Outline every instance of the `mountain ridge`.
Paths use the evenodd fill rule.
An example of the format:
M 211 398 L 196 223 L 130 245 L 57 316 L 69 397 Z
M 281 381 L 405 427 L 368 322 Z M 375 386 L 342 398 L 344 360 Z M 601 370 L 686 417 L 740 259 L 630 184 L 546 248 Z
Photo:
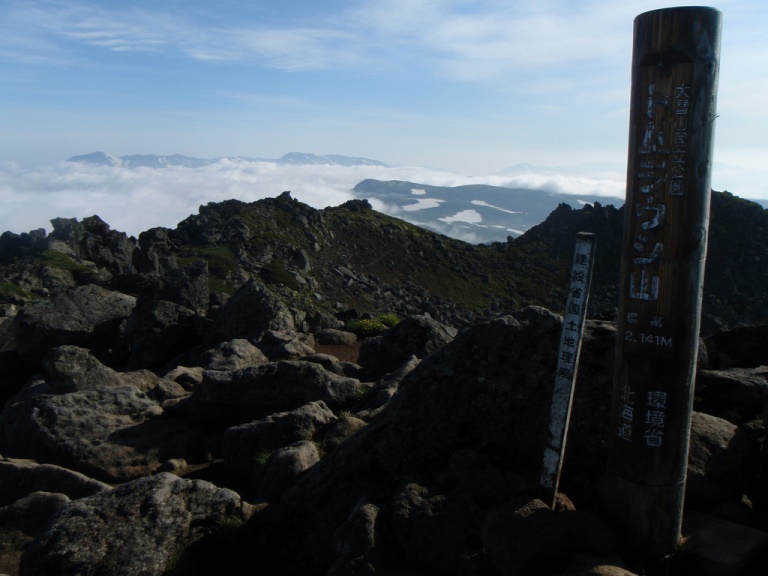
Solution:
M 41 230 L 19 235 L 7 231 L 0 236 L 0 303 L 20 305 L 71 286 L 94 283 L 135 293 L 140 290 L 142 274 L 162 274 L 205 263 L 208 288 L 212 294 L 231 294 L 246 281 L 253 280 L 273 291 L 314 322 L 342 313 L 373 315 L 392 312 L 402 316 L 426 313 L 453 327 L 530 304 L 562 310 L 575 237 L 581 230 L 597 234 L 596 268 L 590 303 L 591 315 L 607 319 L 615 317 L 624 209 L 598 203 L 577 209 L 561 203 L 548 217 L 521 237 L 479 246 L 445 236 L 373 210 L 369 201 L 355 200 L 319 211 L 284 194 L 250 203 L 233 200 L 205 205 L 173 228 L 152 228 L 135 239 L 112 229 L 96 215 L 83 220 L 55 218 L 50 236 Z M 768 322 L 768 270 L 758 264 L 768 260 L 768 210 L 727 193 L 713 193 L 704 299 L 705 329 L 710 332 L 739 324 Z
M 66 162 L 81 163 L 116 167 L 137 168 L 143 167 L 152 168 L 162 168 L 173 166 L 196 168 L 207 166 L 223 160 L 241 160 L 255 162 L 273 162 L 278 164 L 297 165 L 382 166 L 387 166 L 384 162 L 360 157 L 352 157 L 334 154 L 320 155 L 297 152 L 290 152 L 277 159 L 257 158 L 239 156 L 235 157 L 221 157 L 210 159 L 192 157 L 176 153 L 169 155 L 141 154 L 116 156 L 100 151 L 90 153 L 73 156 L 67 159 Z
M 624 203 L 622 198 L 585 194 L 577 195 L 522 188 L 481 184 L 473 184 L 450 187 L 438 186 L 398 180 L 385 181 L 366 179 L 357 184 L 352 191 L 361 199 L 375 200 L 382 203 L 381 211 L 436 232 L 475 243 L 504 242 L 509 237 L 521 236 L 529 229 L 543 221 L 561 202 L 576 206 L 596 203 Z

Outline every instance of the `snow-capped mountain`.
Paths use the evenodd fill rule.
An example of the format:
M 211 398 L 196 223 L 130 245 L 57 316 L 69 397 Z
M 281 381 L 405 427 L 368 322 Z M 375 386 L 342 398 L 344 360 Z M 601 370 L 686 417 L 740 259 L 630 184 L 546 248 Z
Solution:
M 452 237 L 482 243 L 506 240 L 508 236 L 517 237 L 544 220 L 561 202 L 578 209 L 596 202 L 618 206 L 624 203 L 624 199 L 589 195 L 560 194 L 538 190 L 482 185 L 468 185 L 453 187 L 434 186 L 404 181 L 383 181 L 368 179 L 356 185 L 353 191 L 359 198 L 379 201 L 371 203 L 380 211 Z

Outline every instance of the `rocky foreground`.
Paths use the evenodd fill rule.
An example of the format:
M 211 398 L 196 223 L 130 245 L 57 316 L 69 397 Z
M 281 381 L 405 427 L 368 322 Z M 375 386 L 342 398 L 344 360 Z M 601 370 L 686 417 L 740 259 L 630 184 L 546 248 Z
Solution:
M 552 511 L 535 496 L 562 318 L 545 309 L 530 307 L 471 326 L 458 333 L 426 316 L 408 317 L 383 335 L 362 341 L 358 365 L 317 351 L 327 345 L 354 347 L 355 335 L 333 328 L 310 334 L 296 331 L 289 312 L 263 288 L 249 281 L 213 314 L 183 318 L 168 300 L 146 301 L 88 284 L 25 307 L 0 322 L 3 355 L 16 355 L 32 374 L 0 413 L 0 520 L 5 571 L 12 574 L 18 561 L 21 574 L 202 574 L 228 565 L 224 573 L 460 575 L 626 574 L 620 538 L 601 517 L 598 485 L 605 463 L 615 326 L 610 322 L 588 321 L 558 510 Z M 718 350 L 720 369 L 709 371 L 703 355 L 697 379 L 697 409 L 693 421 L 686 514 L 738 530 L 765 545 L 767 493 L 764 482 L 764 393 L 768 385 L 767 356 L 728 364 L 728 347 L 746 335 L 733 331 L 707 343 Z M 759 574 L 768 569 L 758 544 L 752 564 L 736 567 L 709 562 L 696 568 L 702 574 Z M 161 371 L 129 368 L 180 347 L 193 333 L 207 344 L 187 350 Z M 122 346 L 129 350 L 127 369 L 117 371 L 104 364 Z M 682 552 L 675 560 L 687 567 L 701 558 Z M 767 337 L 765 327 L 746 338 Z
M 55 236 L 4 237 L 7 258 L 11 247 L 24 258 L 2 261 L 7 297 L 0 309 L 0 568 L 0 573 L 34 575 L 272 574 L 276 575 L 499 576 L 640 576 L 620 535 L 603 515 L 599 481 L 605 471 L 616 327 L 610 320 L 587 320 L 560 495 L 553 511 L 539 499 L 538 483 L 563 318 L 542 306 L 510 307 L 485 319 L 402 284 L 378 283 L 357 264 L 323 272 L 317 264 L 329 248 L 317 248 L 312 272 L 304 254 L 270 238 L 258 262 L 245 250 L 225 279 L 240 286 L 230 294 L 213 292 L 208 261 L 180 261 L 162 245 L 170 237 L 159 229 L 135 241 L 113 231 L 96 217 L 83 223 L 59 221 Z M 768 574 L 768 497 L 764 440 L 768 381 L 768 324 L 719 331 L 701 341 L 689 464 L 683 546 L 662 568 L 669 575 L 754 576 Z M 351 307 L 338 305 L 346 295 L 357 303 L 406 302 L 398 311 L 403 320 L 373 337 L 350 332 Z M 316 218 L 313 240 L 336 249 L 342 233 Z M 466 249 L 455 248 L 457 277 L 475 275 Z M 222 255 L 201 215 L 194 229 L 206 234 L 205 255 Z M 253 239 L 257 227 L 229 232 Z M 347 207 L 342 218 L 352 223 L 358 212 Z M 280 269 L 265 254 L 282 254 Z M 299 303 L 322 303 L 310 314 Z M 321 288 L 336 285 L 333 301 Z M 230 230 L 217 219 L 216 235 Z M 390 222 L 381 234 L 397 235 Z

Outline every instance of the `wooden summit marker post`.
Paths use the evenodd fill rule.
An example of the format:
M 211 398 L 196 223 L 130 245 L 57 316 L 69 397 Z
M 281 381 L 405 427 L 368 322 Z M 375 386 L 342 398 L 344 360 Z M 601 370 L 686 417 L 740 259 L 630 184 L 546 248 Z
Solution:
M 679 542 L 686 472 L 711 190 L 710 180 L 719 58 L 721 12 L 701 6 L 655 10 L 639 15 L 634 21 L 634 32 L 627 185 L 615 373 L 609 446 L 608 470 L 603 483 L 606 511 L 623 531 L 626 543 L 636 553 L 636 560 L 647 570 L 653 572 L 665 556 L 674 551 Z

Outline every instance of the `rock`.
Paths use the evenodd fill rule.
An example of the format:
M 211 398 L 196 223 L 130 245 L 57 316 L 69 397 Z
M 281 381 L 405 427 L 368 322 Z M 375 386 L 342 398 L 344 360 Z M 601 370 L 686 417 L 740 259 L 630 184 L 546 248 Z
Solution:
M 158 277 L 159 281 L 156 294 L 150 299 L 170 301 L 200 313 L 204 313 L 208 309 L 210 296 L 208 283 L 209 279 L 208 265 L 206 261 L 202 260 L 177 269 L 169 271 Z
M 160 300 L 171 302 L 203 314 L 208 310 L 210 301 L 208 264 L 204 259 L 183 267 L 171 269 L 161 274 L 148 272 L 132 274 L 125 274 L 114 278 L 111 285 L 116 289 L 128 293 L 138 295 L 139 300 L 150 302 Z
M 130 482 L 105 493 L 71 502 L 62 508 L 49 526 L 23 553 L 20 571 L 29 576 L 57 574 L 63 576 L 81 574 L 159 575 L 164 573 L 172 557 L 222 525 L 246 522 L 253 512 L 253 507 L 242 501 L 236 493 L 200 480 L 184 480 L 167 472 Z
M 303 440 L 282 448 L 275 451 L 266 463 L 263 476 L 260 485 L 260 493 L 263 498 L 269 501 L 276 500 L 304 473 L 321 460 L 316 445 L 312 442 Z
M 80 473 L 61 467 L 49 464 L 39 464 L 33 461 L 4 458 L 0 462 L 0 506 L 6 506 L 34 492 L 62 493 L 72 500 L 90 496 L 111 489 L 109 485 L 90 478 Z
M 313 439 L 318 432 L 338 419 L 322 401 L 316 401 L 289 412 L 272 414 L 260 420 L 229 428 L 224 433 L 222 444 L 222 454 L 227 468 L 236 473 L 245 474 L 252 469 L 254 460 L 260 453 L 271 452 L 299 441 Z
M 705 510 L 725 500 L 733 500 L 740 501 L 743 495 L 749 491 L 757 472 L 759 457 L 759 446 L 754 438 L 727 421 L 705 414 L 694 412 L 692 418 L 685 500 L 686 508 Z
M 178 366 L 169 370 L 163 374 L 163 378 L 179 383 L 186 390 L 191 392 L 198 385 L 202 382 L 204 370 L 204 367 L 190 367 Z
M 738 576 L 743 574 L 753 560 L 759 555 L 763 553 L 768 545 L 768 534 L 750 527 L 723 520 L 714 516 L 691 510 L 684 515 L 682 534 L 681 553 L 678 563 L 685 566 L 688 573 L 704 576 Z
M 201 344 L 202 339 L 198 332 L 197 315 L 195 311 L 174 303 L 162 300 L 149 302 L 140 301 L 128 319 L 121 341 L 121 348 L 127 352 L 126 369 L 131 370 L 147 369 L 154 370 L 159 369 L 181 354 Z
M 272 413 L 291 411 L 311 402 L 321 400 L 333 411 L 348 408 L 358 397 L 361 383 L 355 379 L 341 377 L 326 371 L 317 364 L 300 361 L 281 361 L 261 366 L 247 368 L 231 372 L 206 371 L 201 385 L 197 386 L 191 397 L 193 413 L 196 421 L 218 428 L 227 428 L 262 418 Z
M 725 370 L 701 370 L 697 371 L 695 388 L 697 398 L 701 399 L 697 404 L 697 409 L 706 413 L 717 416 L 737 424 L 759 417 L 763 414 L 764 399 L 768 391 L 768 365 L 755 368 L 732 368 Z
M 345 366 L 333 355 L 321 353 L 313 353 L 301 357 L 300 360 L 319 364 L 326 370 L 340 376 L 348 375 L 345 370 Z
M 0 531 L 19 531 L 29 535 L 35 535 L 41 531 L 60 508 L 71 501 L 65 494 L 36 491 L 10 504 L 0 508 Z
M 456 334 L 456 330 L 440 323 L 427 316 L 411 316 L 403 320 L 387 331 L 383 336 L 364 339 L 360 349 L 359 364 L 365 367 L 371 378 L 375 379 L 400 367 L 410 356 L 414 355 L 421 359 L 425 358 L 452 340 Z
M 366 421 L 368 421 L 384 409 L 397 391 L 402 380 L 419 364 L 420 360 L 415 356 L 411 356 L 404 364 L 394 371 L 386 375 L 367 392 L 361 403 L 357 408 L 357 416 Z
M 372 503 L 360 502 L 354 509 L 348 519 L 337 531 L 335 535 L 336 541 L 337 559 L 328 572 L 328 576 L 355 576 L 365 574 L 375 574 L 377 560 L 375 552 L 375 546 L 381 547 L 381 542 L 376 540 L 376 524 L 379 514 L 379 508 Z
M 19 391 L 22 387 L 35 373 L 38 369 L 36 363 L 28 362 L 21 358 L 16 349 L 13 317 L 0 317 L 0 408 L 11 397 Z
M 117 372 L 104 365 L 86 349 L 73 346 L 62 346 L 51 350 L 41 362 L 44 375 L 53 392 L 60 394 L 126 385 L 132 386 L 144 393 L 148 393 L 153 399 L 161 400 L 171 397 L 177 397 L 187 393 L 181 386 L 169 380 L 162 379 L 148 370 L 141 370 L 130 372 Z
M 366 422 L 360 419 L 350 415 L 342 415 L 339 419 L 329 425 L 327 429 L 322 434 L 319 441 L 323 451 L 327 454 L 334 450 L 351 436 L 366 426 Z
M 50 350 L 42 360 L 41 365 L 46 380 L 56 394 L 97 389 L 122 385 L 126 383 L 118 373 L 103 364 L 87 349 L 71 345 L 65 345 Z
M 106 351 L 115 341 L 120 325 L 130 314 L 136 303 L 136 298 L 119 293 L 109 291 L 94 285 L 83 286 L 54 295 L 51 299 L 39 301 L 21 308 L 14 321 L 17 352 L 27 361 L 36 362 L 40 361 L 50 348 L 68 344 L 88 348 L 98 356 Z
M 574 554 L 583 553 L 600 556 L 612 553 L 616 546 L 616 538 L 607 526 L 595 516 L 590 513 L 577 510 L 560 512 L 554 511 L 539 500 L 518 499 L 491 512 L 486 518 L 482 531 L 483 544 L 496 567 L 505 576 L 528 575 L 532 576 L 548 574 L 565 568 Z
M 191 393 L 180 384 L 172 380 L 164 379 L 156 379 L 157 384 L 150 389 L 146 391 L 148 397 L 155 401 L 162 407 L 169 401 L 174 401 L 183 398 L 187 398 Z M 142 372 L 127 373 L 130 374 L 140 374 L 144 372 Z
M 581 507 L 599 505 L 599 497 L 595 488 L 607 465 L 607 449 L 612 431 L 610 430 L 614 363 L 616 344 L 616 324 L 609 322 L 589 319 L 585 324 L 578 375 L 574 391 L 568 437 L 559 488 L 568 494 Z M 543 422 L 549 422 L 548 414 Z
M 94 477 L 111 482 L 123 482 L 155 472 L 167 460 L 180 458 L 200 460 L 202 451 L 202 438 L 181 422 L 160 417 L 162 410 L 145 395 L 132 386 L 117 386 L 60 395 L 39 394 L 32 397 L 25 405 L 30 429 L 17 429 L 15 434 L 4 434 L 2 448 L 5 454 L 20 457 L 37 457 L 56 464 L 64 463 L 69 467 Z
M 350 345 L 357 342 L 357 335 L 351 332 L 331 328 L 327 328 L 319 331 L 316 335 L 316 339 L 319 344 L 326 345 Z
M 172 251 L 172 245 L 167 228 L 158 227 L 143 232 L 139 235 L 138 248 L 134 253 L 133 258 L 133 262 L 135 269 L 139 272 L 155 274 L 164 274 L 170 271 L 177 269 L 178 265 Z
M 80 222 L 75 219 L 56 218 L 52 220 L 53 230 L 48 239 L 48 247 L 81 260 L 89 261 L 108 270 L 112 274 L 131 274 L 134 270 L 132 262 L 133 254 L 137 247 L 134 239 L 129 237 L 123 232 L 111 230 L 109 225 L 96 215 L 85 218 Z
M 768 352 L 764 344 L 768 337 L 768 323 L 754 325 L 734 327 L 728 330 L 720 331 L 705 339 L 707 348 L 710 368 L 722 370 L 738 367 L 743 368 L 751 368 L 768 365 Z
M 413 565 L 427 572 L 458 576 L 483 575 L 494 573 L 494 567 L 483 549 L 480 535 L 484 520 L 491 509 L 506 502 L 510 496 L 510 487 L 503 474 L 489 468 L 468 476 L 454 488 L 446 493 L 434 493 L 425 487 L 412 483 L 405 486 L 393 499 L 393 529 L 394 537 L 403 549 Z
M 349 517 L 357 503 L 376 495 L 377 501 L 394 494 L 405 483 L 422 476 L 431 476 L 449 466 L 453 454 L 467 447 L 481 447 L 484 454 L 492 455 L 497 468 L 538 479 L 545 429 L 541 424 L 548 417 L 554 369 L 553 359 L 559 340 L 562 318 L 540 308 L 527 308 L 515 314 L 480 323 L 458 335 L 453 341 L 420 362 L 403 380 L 389 405 L 365 427 L 326 456 L 282 496 L 280 524 L 274 529 L 292 554 L 279 557 L 287 574 L 325 572 L 335 561 L 332 535 Z
M 627 570 L 621 566 L 621 559 L 613 560 L 580 554 L 576 554 L 573 561 L 566 572 L 558 576 L 639 576 L 635 573 Z
M 200 358 L 199 362 L 201 366 L 208 370 L 230 371 L 248 367 L 260 366 L 268 363 L 269 359 L 255 346 L 245 339 L 237 339 L 221 343 L 214 348 L 203 353 Z
M 211 345 L 224 341 L 240 338 L 258 342 L 267 330 L 284 331 L 291 331 L 296 327 L 290 310 L 274 295 L 266 288 L 251 279 L 239 288 L 219 311 L 214 329 L 208 341 Z
M 284 360 L 296 360 L 310 354 L 314 353 L 313 340 L 311 343 L 304 341 L 306 337 L 294 332 L 280 332 L 268 329 L 258 343 L 258 347 L 271 361 Z

